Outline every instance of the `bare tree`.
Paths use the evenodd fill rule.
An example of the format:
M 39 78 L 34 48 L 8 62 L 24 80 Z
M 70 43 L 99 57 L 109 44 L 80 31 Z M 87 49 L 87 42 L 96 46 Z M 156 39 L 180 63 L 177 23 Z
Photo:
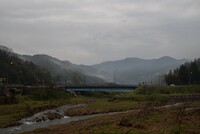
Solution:
M 181 132 L 181 127 L 183 120 L 183 119 L 185 115 L 186 109 L 190 107 L 191 103 L 192 102 L 186 102 L 184 103 L 183 103 L 178 111 L 176 118 L 176 120 L 178 124 L 178 134 L 182 133 Z

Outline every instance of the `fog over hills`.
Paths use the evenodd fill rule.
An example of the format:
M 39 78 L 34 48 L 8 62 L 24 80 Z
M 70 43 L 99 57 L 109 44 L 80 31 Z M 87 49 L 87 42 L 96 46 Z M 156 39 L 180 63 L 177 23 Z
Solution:
M 85 72 L 87 71 L 81 71 L 84 70 L 88 70 L 82 66 L 76 65 L 66 60 L 67 61 L 62 61 L 58 59 L 47 55 L 41 54 L 40 55 L 36 55 L 32 56 L 28 55 L 19 55 L 20 58 L 26 61 L 30 61 L 37 65 L 38 65 L 44 68 L 50 72 L 51 72 L 52 76 L 57 77 L 57 81 L 58 81 L 62 82 L 59 84 L 65 84 L 66 82 L 70 82 L 70 84 L 95 84 L 100 84 L 105 82 L 105 81 L 99 78 L 92 75 L 88 75 L 90 74 Z M 81 69 L 82 68 L 84 69 Z
M 121 84 L 137 84 L 140 82 L 154 81 L 161 75 L 168 72 L 171 70 L 176 68 L 188 61 L 185 59 L 181 59 L 179 60 L 171 57 L 165 56 L 158 59 L 149 59 L 131 58 L 121 59 L 123 60 L 110 61 L 102 62 L 102 63 L 89 66 L 87 65 L 80 65 L 74 64 L 69 61 L 62 61 L 53 57 L 46 55 L 33 55 L 35 56 L 22 55 L 21 58 L 25 60 L 32 61 L 32 62 L 45 68 L 49 71 L 53 73 L 55 75 L 63 74 L 63 70 L 70 72 L 70 71 L 74 72 L 78 72 L 82 75 L 84 75 L 88 77 L 87 79 L 91 81 L 91 79 L 95 79 L 94 81 L 98 82 L 102 79 L 108 82 L 115 82 Z M 69 77 L 69 72 L 68 74 L 67 72 L 65 77 Z
M 186 62 L 188 60 L 184 59 L 178 60 L 174 58 L 166 56 L 165 56 L 158 59 L 150 59 L 150 60 L 135 58 L 127 58 L 123 60 L 112 61 L 104 62 L 100 64 L 94 65 L 92 66 L 95 68 L 100 72 L 99 75 L 101 75 L 108 81 L 114 81 L 118 83 L 130 84 L 132 83 L 136 84 L 140 82 L 149 81 L 155 81 L 158 77 L 159 76 L 167 72 L 171 69 L 174 69 L 178 67 L 182 64 Z

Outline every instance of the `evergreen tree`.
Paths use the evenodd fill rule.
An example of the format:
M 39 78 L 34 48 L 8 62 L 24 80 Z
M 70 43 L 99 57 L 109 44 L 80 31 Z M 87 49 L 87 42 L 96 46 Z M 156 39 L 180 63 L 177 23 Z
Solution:
M 200 84 L 200 59 L 196 59 L 192 62 L 188 63 L 186 63 L 182 65 L 177 69 L 174 70 L 172 74 L 172 71 L 170 70 L 168 74 L 165 75 L 165 80 L 168 85 L 173 84 L 179 85 L 194 84 Z
M 193 84 L 197 84 L 198 80 L 199 82 L 198 77 L 199 79 L 198 74 L 199 76 L 198 71 L 198 67 L 196 63 L 197 62 L 192 62 L 191 65 L 190 69 L 191 79 L 191 83 Z
M 178 72 L 178 77 L 180 81 L 180 84 L 188 84 L 189 82 L 189 72 L 185 65 L 181 65 Z
M 171 69 L 170 72 L 166 75 L 165 76 L 165 80 L 168 85 L 173 84 L 174 83 L 173 78 L 173 74 Z
M 52 78 L 49 72 L 42 68 L 38 66 L 37 66 L 31 62 L 26 62 L 17 57 L 17 55 L 10 49 L 4 46 L 0 46 L 0 78 L 6 78 L 7 80 L 6 84 L 14 84 L 33 85 L 42 85 L 45 81 L 45 84 L 50 84 L 52 80 Z

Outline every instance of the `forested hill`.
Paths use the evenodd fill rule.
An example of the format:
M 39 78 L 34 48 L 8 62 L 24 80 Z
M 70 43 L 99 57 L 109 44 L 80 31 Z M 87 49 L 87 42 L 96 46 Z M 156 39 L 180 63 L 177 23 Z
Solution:
M 28 55 L 24 55 L 18 56 L 22 59 L 26 61 L 30 61 L 37 65 L 41 66 L 46 69 L 51 73 L 53 77 L 56 77 L 56 81 L 63 85 L 64 82 L 75 84 L 92 83 L 96 84 L 100 83 L 104 83 L 104 81 L 109 82 L 115 82 L 119 84 L 137 84 L 140 82 L 149 81 L 153 81 L 151 82 L 156 84 L 156 83 L 158 79 L 158 76 L 167 73 L 170 69 L 174 69 L 185 63 L 188 60 L 184 59 L 179 60 L 171 57 L 165 56 L 158 59 L 152 59 L 148 60 L 136 58 L 128 58 L 121 60 L 113 61 L 109 61 L 94 65 L 90 66 L 84 65 L 80 65 L 74 64 L 68 61 L 63 61 L 53 57 L 47 55 L 41 54 L 39 55 L 34 55 L 32 56 Z
M 18 56 L 25 61 L 29 61 L 46 69 L 50 72 L 54 78 L 54 81 L 58 83 L 57 84 L 61 85 L 68 84 L 103 84 L 106 82 L 100 78 L 96 77 L 95 75 L 91 75 L 86 71 L 85 70 L 90 70 L 91 72 L 93 68 L 87 66 L 75 65 L 68 61 L 62 61 L 58 59 L 47 55 L 41 54 L 39 55 L 34 55 L 32 56 L 28 55 L 24 55 Z M 84 72 L 83 69 L 83 67 L 84 68 Z
M 55 58 L 48 56 L 44 55 L 26 56 L 22 56 L 13 52 L 12 49 L 0 45 L 0 78 L 6 78 L 8 84 L 12 84 L 33 85 L 47 85 L 52 84 L 56 85 L 75 84 L 91 84 L 95 83 L 99 84 L 105 82 L 103 80 L 97 77 L 88 75 L 77 70 L 76 70 L 74 66 L 71 67 L 69 66 L 72 65 L 70 62 L 65 61 L 61 62 L 61 61 Z
M 172 71 L 172 70 L 167 74 L 165 76 L 165 80 L 167 84 L 185 85 L 192 84 L 200 84 L 200 58 L 198 59 L 193 60 L 195 61 L 189 62 L 188 62 L 182 65 L 178 68 Z
M 176 68 L 188 61 L 189 60 L 183 59 L 177 59 L 167 56 L 162 57 L 157 59 L 148 59 L 132 58 L 128 58 L 120 60 L 113 61 L 109 61 L 94 65 L 93 67 L 97 69 L 99 74 L 97 75 L 102 76 L 105 78 L 109 81 L 112 81 L 114 76 L 115 76 L 115 80 L 117 83 L 136 84 L 140 83 L 141 82 L 153 81 L 153 84 L 157 84 L 158 82 L 158 76 L 159 76 L 166 73 L 171 69 L 171 70 Z
M 10 49 L 4 46 L 0 46 L 0 78 L 4 78 L 8 79 L 5 81 L 9 84 L 14 84 L 33 85 L 37 85 L 46 84 L 50 84 L 52 80 L 51 74 L 46 70 L 36 65 L 31 62 L 24 61 L 17 57 L 18 56 L 14 53 L 13 53 L 12 49 Z

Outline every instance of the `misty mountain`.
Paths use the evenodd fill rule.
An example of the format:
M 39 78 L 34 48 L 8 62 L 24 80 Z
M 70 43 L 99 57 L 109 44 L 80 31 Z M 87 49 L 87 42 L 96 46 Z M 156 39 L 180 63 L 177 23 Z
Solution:
M 60 81 L 61 83 L 59 84 L 63 84 L 67 82 L 71 84 L 83 84 L 88 83 L 86 84 L 97 83 L 104 83 L 104 80 L 101 79 L 92 75 L 91 74 L 92 71 L 94 75 L 94 72 L 96 72 L 91 70 L 96 70 L 92 67 L 81 65 L 72 64 L 72 63 L 66 60 L 67 61 L 62 61 L 53 57 L 46 55 L 42 54 L 40 55 L 36 55 L 32 56 L 28 55 L 20 55 L 20 58 L 26 61 L 30 61 L 37 65 L 38 65 L 46 69 L 50 72 L 51 72 L 52 76 L 56 77 L 56 81 Z M 90 70 L 90 72 L 89 72 L 88 70 Z
M 69 61 L 62 61 L 53 57 L 46 55 L 36 55 L 32 56 L 23 55 L 21 58 L 28 61 L 32 61 L 32 62 L 45 68 L 50 72 L 51 72 L 53 76 L 58 76 L 62 77 L 57 79 L 64 79 L 69 81 L 75 79 L 75 75 L 78 75 L 80 80 L 82 81 L 86 81 L 90 83 L 102 83 L 103 81 L 104 80 L 108 82 L 115 82 L 121 84 L 137 84 L 140 82 L 148 82 L 152 81 L 155 82 L 158 78 L 158 76 L 160 76 L 166 73 L 170 70 L 172 70 L 178 67 L 187 61 L 188 60 L 184 59 L 179 60 L 171 57 L 165 56 L 158 59 L 153 59 L 149 60 L 137 58 L 128 58 L 121 60 L 111 61 L 107 61 L 102 63 L 89 66 L 85 65 L 78 65 L 74 64 Z
M 148 60 L 136 58 L 128 58 L 121 60 L 113 61 L 109 61 L 94 65 L 92 67 L 96 68 L 98 71 L 97 75 L 100 76 L 106 80 L 118 83 L 129 84 L 137 84 L 140 82 L 154 81 L 155 82 L 159 75 L 160 76 L 166 73 L 170 70 L 179 67 L 179 66 L 187 61 L 188 60 L 184 59 L 179 60 L 171 57 L 165 56 L 158 59 L 154 59 Z

